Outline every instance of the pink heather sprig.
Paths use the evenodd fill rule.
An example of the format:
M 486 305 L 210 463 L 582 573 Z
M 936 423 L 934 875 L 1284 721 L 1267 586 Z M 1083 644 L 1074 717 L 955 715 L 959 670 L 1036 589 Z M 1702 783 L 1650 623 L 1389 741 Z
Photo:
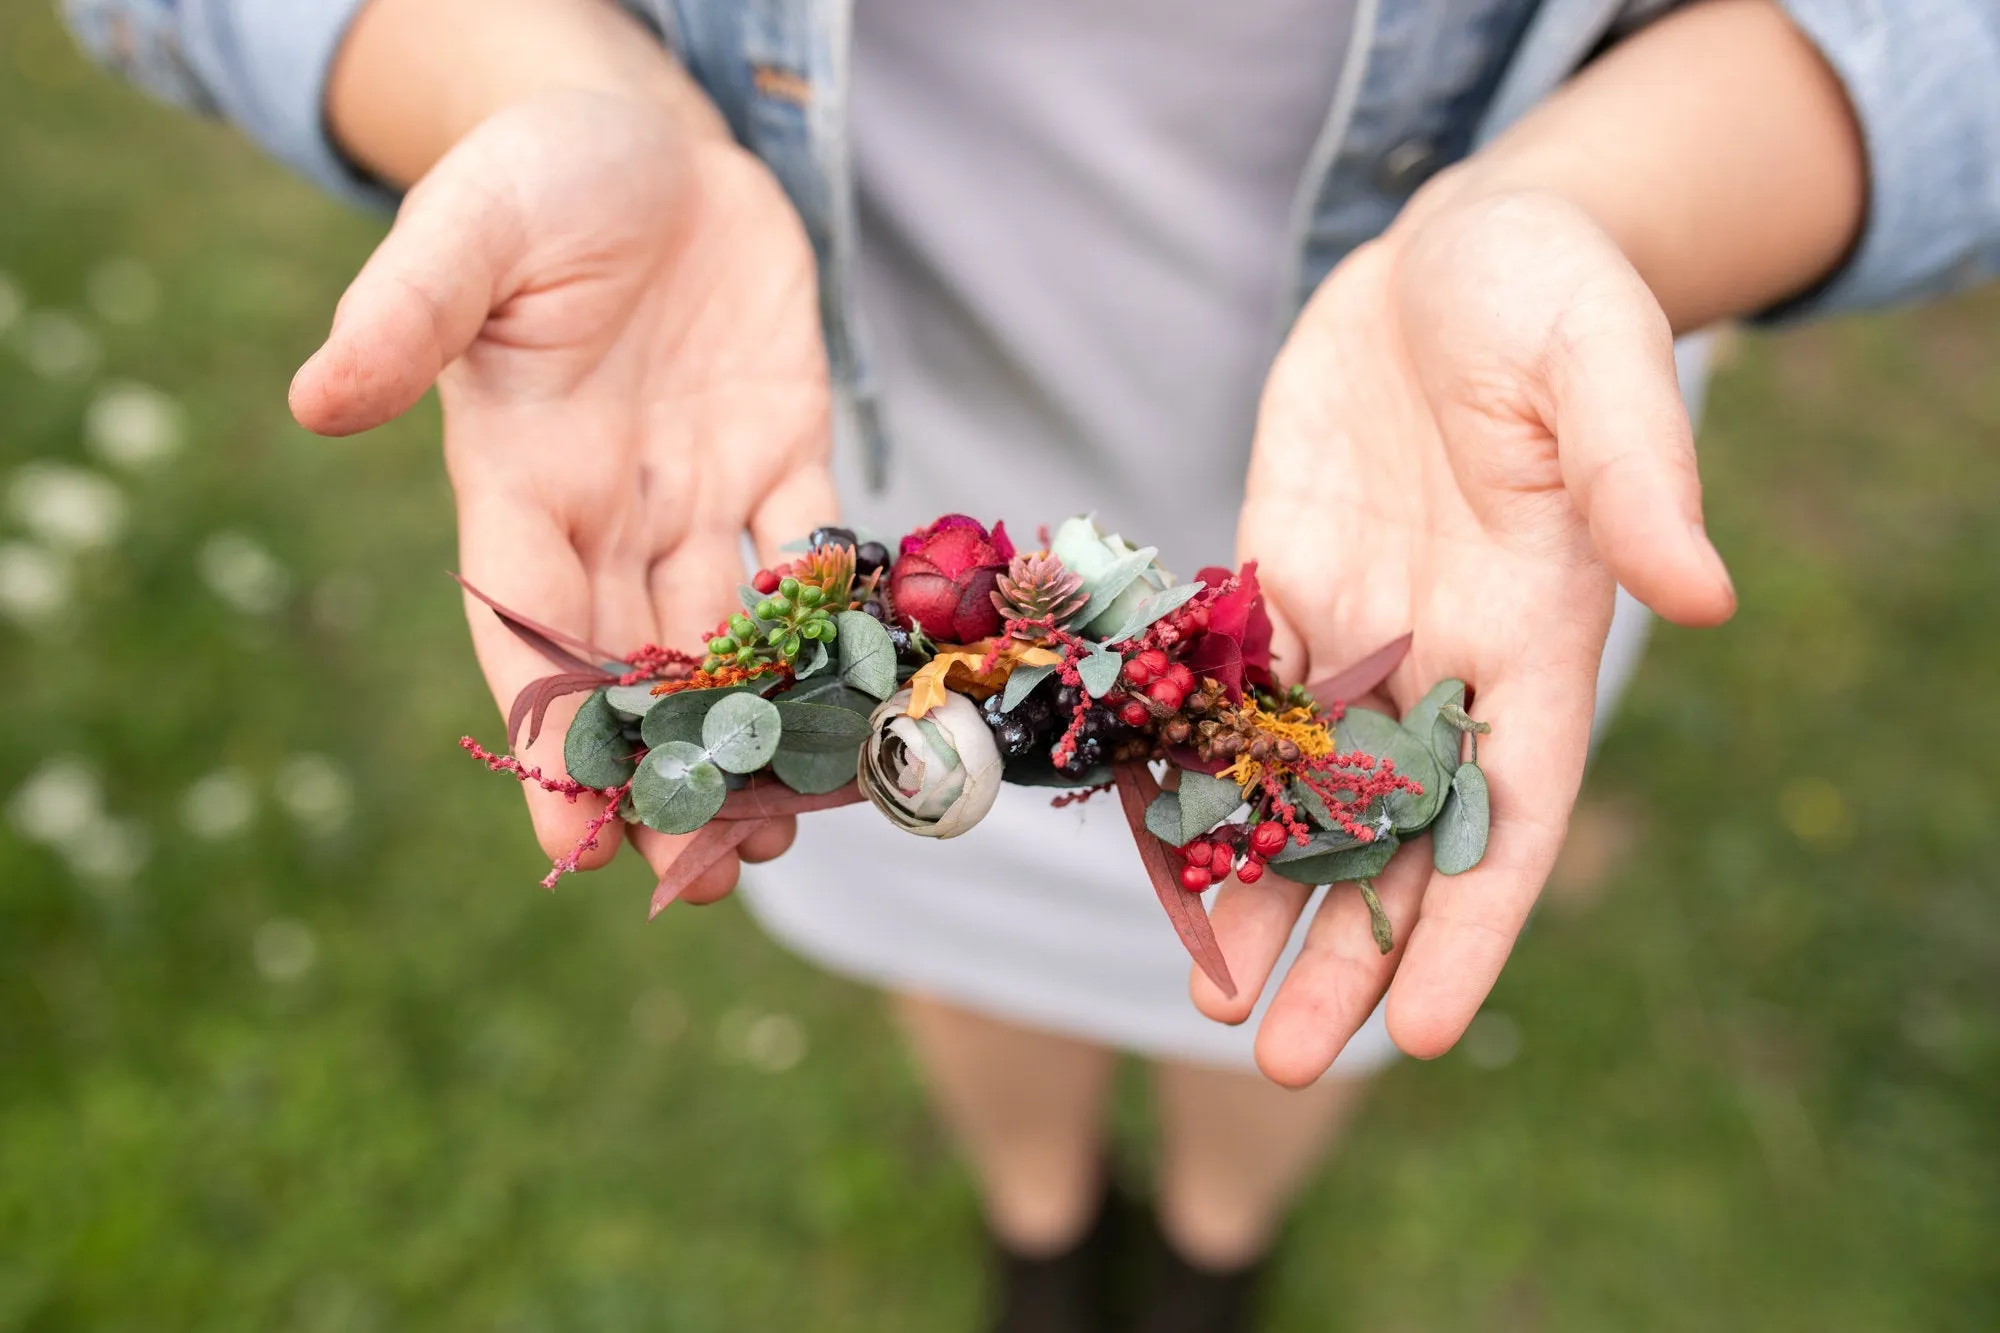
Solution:
M 471 736 L 464 736 L 459 742 L 462 749 L 493 771 L 505 773 L 524 783 L 533 783 L 546 791 L 563 796 L 571 804 L 586 793 L 605 797 L 606 805 L 586 826 L 582 836 L 570 852 L 554 861 L 551 872 L 541 881 L 543 887 L 552 890 L 562 875 L 579 870 L 582 855 L 597 848 L 599 834 L 618 816 L 618 808 L 630 790 L 630 781 L 612 788 L 593 788 L 569 778 L 551 779 L 537 766 L 527 766 L 514 756 L 496 754 L 487 750 Z
M 649 643 L 642 646 L 624 659 L 634 669 L 618 677 L 618 685 L 628 686 L 654 679 L 680 679 L 692 674 L 702 659 L 677 649 L 663 647 Z

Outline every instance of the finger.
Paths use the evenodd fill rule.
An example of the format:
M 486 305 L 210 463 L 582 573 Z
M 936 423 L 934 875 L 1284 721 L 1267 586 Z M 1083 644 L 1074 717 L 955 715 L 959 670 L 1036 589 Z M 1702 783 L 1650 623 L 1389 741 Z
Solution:
M 760 863 L 775 859 L 789 849 L 796 838 L 797 822 L 795 816 L 759 821 L 757 828 L 739 848 L 740 858 L 747 863 Z
M 1557 332 L 1549 364 L 1555 433 L 1564 483 L 1589 525 L 1593 545 L 1619 582 L 1656 612 L 1677 623 L 1700 626 L 1719 624 L 1733 614 L 1736 596 L 1725 566 L 1706 534 L 1691 425 L 1678 387 L 1671 331 L 1663 315 L 1642 290 L 1634 299 L 1575 306 Z
M 1234 1025 L 1244 1022 L 1250 1015 L 1313 889 L 1267 872 L 1260 882 L 1246 886 L 1232 877 L 1219 889 L 1210 910 L 1210 923 L 1238 992 L 1233 996 L 1225 995 L 1198 965 L 1191 967 L 1190 992 L 1195 1006 L 1211 1020 Z
M 721 900 L 733 891 L 740 875 L 741 861 L 738 850 L 732 849 L 719 857 L 682 891 L 678 900 L 697 905 L 704 905 Z M 647 861 L 656 876 L 664 876 L 677 858 L 693 840 L 695 835 L 668 835 L 640 826 L 630 830 L 633 843 Z
M 1479 716 L 1493 725 L 1491 734 L 1478 738 L 1478 757 L 1489 783 L 1492 815 L 1487 853 L 1476 868 L 1454 877 L 1431 872 L 1405 956 L 1388 994 L 1389 1033 L 1403 1051 L 1423 1059 L 1443 1054 L 1459 1039 L 1498 977 L 1554 863 L 1581 780 L 1590 732 L 1594 672 L 1580 660 L 1571 663 L 1545 662 L 1480 690 Z
M 302 425 L 320 434 L 342 436 L 377 427 L 412 407 L 446 367 L 468 347 L 504 294 L 498 290 L 510 231 L 505 215 L 492 193 L 456 179 L 449 161 L 406 198 L 393 227 L 341 298 L 327 341 L 295 375 L 289 396 L 293 414 Z
M 739 609 L 735 590 L 745 579 L 739 537 L 733 533 L 706 528 L 692 534 L 652 565 L 647 577 L 649 593 L 663 643 L 703 653 L 703 640 L 731 613 Z
M 1275 598 L 1265 597 L 1265 608 L 1272 624 L 1271 653 L 1273 674 L 1280 685 L 1304 684 L 1310 676 L 1312 669 L 1304 637 L 1292 625 Z
M 461 495 L 461 559 L 466 579 L 502 603 L 553 627 L 592 639 L 592 585 L 579 559 L 549 512 L 494 491 Z M 507 630 L 490 608 L 466 594 L 465 603 L 475 654 L 504 717 L 523 686 L 559 670 Z M 527 782 L 524 786 L 538 841 L 553 859 L 573 850 L 603 803 L 590 795 L 572 801 Z M 549 709 L 537 741 L 516 751 L 520 757 L 552 778 L 564 777 L 563 737 L 585 694 L 559 700 Z M 614 820 L 597 835 L 597 845 L 580 859 L 581 868 L 596 868 L 610 859 L 619 846 L 622 823 Z
M 1427 845 L 1416 844 L 1400 849 L 1373 885 L 1390 920 L 1397 948 L 1384 956 L 1374 942 L 1369 911 L 1356 884 L 1332 884 L 1314 916 L 1300 952 L 1279 987 L 1259 1027 L 1254 1049 L 1259 1068 L 1273 1081 L 1288 1087 L 1304 1087 L 1322 1076 L 1375 1009 L 1396 970 L 1418 913 L 1420 898 L 1429 869 Z
M 789 469 L 760 501 L 750 517 L 750 530 L 760 560 L 767 567 L 784 561 L 783 546 L 808 536 L 814 528 L 837 521 L 840 510 L 838 494 L 823 454 Z

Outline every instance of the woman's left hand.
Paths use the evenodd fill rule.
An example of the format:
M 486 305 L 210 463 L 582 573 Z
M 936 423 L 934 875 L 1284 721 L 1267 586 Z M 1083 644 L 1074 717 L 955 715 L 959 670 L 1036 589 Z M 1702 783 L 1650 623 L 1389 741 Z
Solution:
M 1256 1037 L 1258 1063 L 1277 1082 L 1301 1086 L 1323 1073 L 1387 990 L 1389 1033 L 1412 1056 L 1436 1057 L 1457 1042 L 1495 981 L 1554 862 L 1581 779 L 1616 583 L 1680 624 L 1719 624 L 1735 609 L 1730 579 L 1704 532 L 1691 428 L 1678 390 L 1669 322 L 1638 273 L 1586 213 L 1551 195 L 1519 193 L 1454 199 L 1440 180 L 1432 203 L 1347 259 L 1322 284 L 1293 331 L 1266 384 L 1239 534 L 1239 556 L 1255 560 L 1279 630 L 1280 673 L 1293 680 L 1325 675 L 1408 631 L 1412 651 L 1383 688 L 1398 714 L 1442 677 L 1464 678 L 1492 732 L 1478 747 L 1493 793 L 1491 843 L 1479 867 L 1451 878 L 1433 872 L 1427 840 L 1402 850 L 1375 884 L 1395 927 L 1396 950 L 1378 955 L 1359 894 L 1337 886 L 1326 898 Z M 1196 970 L 1193 997 L 1212 1018 L 1247 1019 L 1311 890 L 1269 875 L 1256 885 L 1227 884 L 1213 908 L 1213 926 L 1241 990 L 1229 1000 Z

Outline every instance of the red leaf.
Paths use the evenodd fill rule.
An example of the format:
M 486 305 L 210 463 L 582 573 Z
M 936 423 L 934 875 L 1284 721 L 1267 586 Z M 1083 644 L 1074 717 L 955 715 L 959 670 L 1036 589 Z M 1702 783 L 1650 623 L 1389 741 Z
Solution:
M 788 816 L 854 804 L 866 799 L 852 782 L 830 793 L 811 795 L 794 792 L 776 780 L 757 778 L 744 787 L 729 794 L 715 819 L 721 821 L 750 821 Z
M 720 823 L 712 821 L 694 833 L 659 882 L 652 896 L 648 920 L 652 919 L 674 902 L 695 879 L 746 840 L 755 831 L 756 825 L 748 822 Z
M 532 745 L 538 737 L 547 711 L 556 699 L 572 694 L 586 692 L 616 679 L 601 671 L 552 674 L 532 681 L 516 696 L 509 713 L 508 734 L 510 747 L 516 745 L 516 737 L 523 719 L 528 718 L 530 722 L 527 738 L 520 746 Z
M 1145 762 L 1122 762 L 1112 766 L 1122 808 L 1155 891 L 1189 954 L 1226 996 L 1235 997 L 1236 989 L 1199 896 L 1185 891 L 1163 843 L 1145 828 L 1145 812 L 1160 790 Z
M 1412 639 L 1411 634 L 1404 634 L 1336 674 L 1308 684 L 1306 689 L 1322 707 L 1331 708 L 1336 704 L 1365 696 L 1382 684 L 1407 655 Z
M 503 606 L 454 572 L 452 576 L 466 591 L 487 605 L 510 631 L 554 664 L 578 672 L 595 671 L 604 676 L 601 663 L 622 660 L 617 654 L 608 652 L 586 641 L 527 618 Z M 590 654 L 591 661 L 576 654 Z

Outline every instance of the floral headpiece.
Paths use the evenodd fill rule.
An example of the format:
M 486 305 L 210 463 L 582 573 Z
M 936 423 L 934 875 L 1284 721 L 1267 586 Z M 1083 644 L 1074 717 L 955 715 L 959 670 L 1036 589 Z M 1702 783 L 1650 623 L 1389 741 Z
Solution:
M 560 669 L 523 690 L 510 711 L 508 738 L 534 740 L 554 699 L 589 691 L 564 740 L 565 779 L 554 779 L 466 738 L 460 744 L 494 768 L 568 796 L 601 793 L 607 808 L 543 883 L 551 886 L 617 817 L 673 835 L 694 834 L 653 895 L 654 915 L 750 832 L 756 820 L 869 800 L 897 827 L 925 837 L 956 837 L 985 817 L 1003 782 L 1064 789 L 1057 806 L 1115 788 L 1152 884 L 1191 955 L 1226 994 L 1235 990 L 1197 895 L 1230 876 L 1252 885 L 1268 872 L 1309 885 L 1353 882 L 1368 904 L 1379 949 L 1393 948 L 1392 928 L 1370 884 L 1400 844 L 1429 829 L 1436 868 L 1460 874 L 1483 857 L 1489 821 L 1488 794 L 1463 681 L 1441 681 L 1400 720 L 1344 702 L 1372 691 L 1403 659 L 1407 635 L 1327 680 L 1280 689 L 1272 674 L 1271 629 L 1253 563 L 1176 583 L 1146 548 L 1103 534 L 1090 516 L 1069 519 L 1034 552 L 1018 552 L 1003 526 L 951 514 L 901 539 L 895 554 L 842 528 L 817 529 L 796 560 L 759 572 L 740 590 L 742 609 L 714 629 L 700 655 L 649 646 L 622 658 L 505 609 L 466 584 L 510 629 Z

